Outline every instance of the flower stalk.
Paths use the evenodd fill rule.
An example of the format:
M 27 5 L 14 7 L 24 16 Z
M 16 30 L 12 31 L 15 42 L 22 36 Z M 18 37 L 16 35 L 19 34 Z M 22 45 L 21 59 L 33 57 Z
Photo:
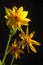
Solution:
M 9 39 L 7 44 L 4 56 L 2 61 L 4 65 L 4 63 L 7 55 L 8 48 L 10 43 L 11 37 L 11 35 L 9 35 Z
M 13 65 L 14 60 L 14 56 L 11 61 L 11 64 L 9 65 Z

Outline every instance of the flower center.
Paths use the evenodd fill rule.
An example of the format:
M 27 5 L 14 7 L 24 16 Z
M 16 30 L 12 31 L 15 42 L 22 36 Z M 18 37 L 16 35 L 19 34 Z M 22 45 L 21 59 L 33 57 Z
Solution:
M 26 43 L 28 44 L 32 41 L 31 40 L 27 35 L 25 38 Z

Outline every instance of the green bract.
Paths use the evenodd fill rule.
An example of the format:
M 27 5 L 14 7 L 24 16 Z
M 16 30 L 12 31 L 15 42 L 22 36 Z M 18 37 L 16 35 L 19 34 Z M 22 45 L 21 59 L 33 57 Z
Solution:
M 11 36 L 15 35 L 17 31 L 17 28 L 13 29 L 11 25 L 10 25 L 7 27 L 11 30 L 10 31 Z

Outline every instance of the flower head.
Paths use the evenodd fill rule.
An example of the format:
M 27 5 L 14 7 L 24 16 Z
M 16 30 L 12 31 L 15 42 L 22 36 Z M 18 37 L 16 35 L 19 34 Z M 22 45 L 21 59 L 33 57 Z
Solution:
M 28 27 L 27 25 L 26 34 L 22 31 L 22 33 L 18 35 L 23 39 L 22 42 L 22 48 L 23 50 L 26 46 L 27 44 L 33 52 L 37 53 L 37 51 L 33 45 L 38 45 L 38 46 L 42 45 L 38 42 L 34 40 L 32 40 L 33 37 L 35 33 L 34 30 L 29 36 L 28 31 Z
M 19 58 L 20 58 L 20 53 L 23 54 L 24 52 L 20 49 L 18 45 L 19 43 L 19 41 L 17 45 L 16 43 L 16 39 L 13 44 L 11 45 L 13 46 L 9 46 L 9 50 L 10 54 L 12 54 L 16 59 Z
M 5 17 L 8 21 L 7 20 L 7 25 L 11 25 L 13 29 L 17 27 L 18 27 L 18 28 L 20 31 L 21 25 L 28 25 L 28 22 L 31 20 L 28 18 L 26 18 L 28 13 L 28 11 L 23 11 L 23 7 L 20 7 L 18 10 L 16 6 L 15 5 L 12 9 L 12 10 L 8 8 L 5 7 L 5 8 L 7 15 L 6 13 Z

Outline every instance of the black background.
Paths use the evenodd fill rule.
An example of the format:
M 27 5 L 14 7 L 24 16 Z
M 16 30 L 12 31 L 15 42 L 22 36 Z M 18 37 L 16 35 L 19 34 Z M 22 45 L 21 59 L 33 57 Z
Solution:
M 41 1 L 36 0 L 32 1 L 34 0 L 0 0 L 0 59 L 2 60 L 5 49 L 6 45 L 8 40 L 9 30 L 5 23 L 6 22 L 4 17 L 5 13 L 5 11 L 4 7 L 12 8 L 14 5 L 18 7 L 19 8 L 21 6 L 25 7 L 24 8 L 24 10 L 28 10 L 29 12 L 28 16 L 26 17 L 29 17 L 31 20 L 32 21 L 28 24 L 30 24 L 29 27 L 29 31 L 31 32 L 35 30 L 36 34 L 35 32 L 35 35 L 33 39 L 35 39 L 35 40 L 40 42 L 42 45 L 40 47 L 36 47 L 38 52 L 37 54 L 33 53 L 30 49 L 30 53 L 28 55 L 27 50 L 23 50 L 25 51 L 25 54 L 23 55 L 21 55 L 21 59 L 16 59 L 18 60 L 15 59 L 14 63 L 20 65 L 28 65 L 35 64 L 33 65 L 37 64 L 35 65 L 40 64 L 41 65 L 42 64 L 43 65 L 42 62 L 43 64 L 43 2 L 40 0 Z M 11 63 L 10 59 L 12 58 L 11 55 L 8 55 L 6 59 L 8 59 L 6 61 L 6 65 L 9 65 L 10 61 Z M 14 38 L 17 38 L 18 41 L 18 35 L 19 31 L 18 31 L 15 36 L 12 37 L 11 42 L 15 41 L 14 40 Z M 23 27 L 24 32 L 26 28 L 23 26 Z

